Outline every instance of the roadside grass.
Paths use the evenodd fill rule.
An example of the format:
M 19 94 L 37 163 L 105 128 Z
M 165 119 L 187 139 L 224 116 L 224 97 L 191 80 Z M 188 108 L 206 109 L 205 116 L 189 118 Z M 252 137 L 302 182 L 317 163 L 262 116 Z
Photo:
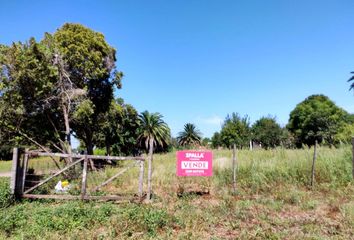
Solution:
M 175 152 L 154 155 L 153 202 L 146 204 L 103 202 L 59 201 L 39 200 L 35 201 L 23 200 L 5 208 L 13 199 L 9 199 L 7 178 L 0 178 L 0 239 L 213 239 L 352 239 L 354 220 L 354 188 L 351 172 L 351 148 L 348 146 L 336 149 L 320 147 L 316 166 L 316 182 L 314 190 L 309 187 L 313 149 L 291 150 L 278 149 L 272 150 L 238 150 L 237 193 L 232 192 L 231 150 L 214 151 L 214 176 L 209 178 L 176 177 Z M 138 182 L 138 168 L 133 168 L 102 190 L 102 194 L 111 193 L 126 193 L 132 195 L 137 192 Z M 104 179 L 108 178 L 125 166 L 121 165 L 117 168 L 110 168 L 89 174 L 89 186 L 93 186 Z M 51 168 L 44 164 L 49 159 L 37 163 L 44 168 Z

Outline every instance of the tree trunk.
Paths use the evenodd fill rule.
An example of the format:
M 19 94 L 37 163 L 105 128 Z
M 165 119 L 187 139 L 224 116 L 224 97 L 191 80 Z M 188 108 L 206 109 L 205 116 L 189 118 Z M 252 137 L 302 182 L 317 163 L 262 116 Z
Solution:
M 64 118 L 65 128 L 65 151 L 70 155 L 72 154 L 71 141 L 70 126 L 69 121 L 69 117 L 68 110 L 64 102 L 62 104 Z M 71 163 L 72 161 L 72 157 L 68 157 L 67 163 Z M 65 100 L 61 100 L 63 101 Z
M 106 144 L 106 155 L 109 156 L 111 155 L 111 145 L 107 143 Z
M 152 186 L 151 182 L 152 178 L 152 169 L 153 151 L 153 144 L 154 140 L 152 137 L 149 141 L 149 146 L 148 163 L 148 185 L 147 200 L 149 201 L 151 199 L 152 191 Z
M 90 135 L 86 135 L 87 137 L 86 141 L 85 141 L 87 153 L 87 155 L 93 155 L 93 147 L 92 138 L 87 136 L 89 136 Z M 96 170 L 96 166 L 95 168 L 94 163 L 92 159 L 90 157 L 89 160 L 90 166 L 92 170 Z

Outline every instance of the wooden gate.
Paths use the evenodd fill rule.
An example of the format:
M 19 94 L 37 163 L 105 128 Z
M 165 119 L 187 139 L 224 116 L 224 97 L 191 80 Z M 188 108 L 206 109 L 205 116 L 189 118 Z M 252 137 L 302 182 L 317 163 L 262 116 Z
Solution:
M 18 148 L 14 148 L 13 153 L 11 184 L 11 192 L 18 198 L 47 199 L 70 199 L 93 200 L 142 200 L 143 196 L 144 165 L 145 158 L 141 156 L 139 157 L 125 157 L 107 156 L 89 155 L 53 153 L 34 151 L 22 151 Z M 103 187 L 110 183 L 131 168 L 137 166 L 139 167 L 138 193 L 128 199 L 118 195 L 108 195 L 102 196 L 92 195 Z M 74 169 L 80 169 L 81 187 L 79 195 L 65 194 L 50 194 L 34 193 L 32 192 L 51 180 L 60 175 L 65 176 L 65 173 Z M 47 175 L 39 181 L 30 181 L 29 178 L 28 167 L 29 159 L 35 157 L 42 157 L 45 156 L 52 158 L 70 158 L 72 162 L 58 170 Z M 101 182 L 90 191 L 87 188 L 87 177 L 89 172 L 95 172 L 93 171 L 88 171 L 89 161 L 91 164 L 96 161 L 116 162 L 121 161 L 132 161 L 132 163 L 114 174 L 109 178 Z M 57 168 L 61 167 L 57 164 L 56 163 Z

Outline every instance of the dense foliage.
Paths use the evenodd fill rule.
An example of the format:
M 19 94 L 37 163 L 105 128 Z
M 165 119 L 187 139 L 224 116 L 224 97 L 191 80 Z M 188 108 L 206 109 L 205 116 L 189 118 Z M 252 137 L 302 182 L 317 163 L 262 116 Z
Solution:
M 1 135 L 6 135 L 5 139 L 10 139 L 15 144 L 37 143 L 52 148 L 61 148 L 65 151 L 70 150 L 70 136 L 73 132 L 85 143 L 88 153 L 93 153 L 93 137 L 98 129 L 97 122 L 99 115 L 107 111 L 113 98 L 113 86 L 120 88 L 122 73 L 116 70 L 115 63 L 115 49 L 108 45 L 103 35 L 79 24 L 65 24 L 53 34 L 46 33 L 44 39 L 38 43 L 33 37 L 26 43 L 14 43 L 10 46 L 0 46 L 0 103 Z
M 211 144 L 212 148 L 217 148 L 222 146 L 221 136 L 219 132 L 215 132 L 212 137 L 211 140 Z
M 139 123 L 138 112 L 132 105 L 124 103 L 123 99 L 117 99 L 112 102 L 108 111 L 100 116 L 99 123 L 98 121 L 99 127 L 98 134 L 94 137 L 94 141 L 97 147 L 104 148 L 107 155 L 136 155 L 138 151 L 136 142 L 139 134 Z
M 248 146 L 250 139 L 251 141 L 251 137 L 250 133 L 251 133 L 249 117 L 247 116 L 241 117 L 236 113 L 231 113 L 233 114 L 227 116 L 222 126 L 222 128 L 220 134 L 220 138 L 223 146 L 230 148 L 231 147 L 235 144 L 239 147 L 244 147 Z
M 273 117 L 263 117 L 258 120 L 252 125 L 252 140 L 258 143 L 262 146 L 267 149 L 269 148 L 273 148 L 280 145 L 281 144 L 282 136 L 282 130 L 280 126 Z
M 138 138 L 141 147 L 144 147 L 148 151 L 151 145 L 154 148 L 162 147 L 168 145 L 171 138 L 170 130 L 167 124 L 162 120 L 163 116 L 159 113 L 151 113 L 147 111 L 143 111 L 139 116 L 140 132 Z
M 177 138 L 178 142 L 181 146 L 185 146 L 189 147 L 194 146 L 198 146 L 201 144 L 202 136 L 201 132 L 197 129 L 195 125 L 191 123 L 188 123 L 184 125 L 184 129 L 183 131 L 179 133 Z
M 300 148 L 302 144 L 313 145 L 316 140 L 320 143 L 329 145 L 333 145 L 338 142 L 336 136 L 339 132 L 350 119 L 349 114 L 345 111 L 337 106 L 327 97 L 323 95 L 312 95 L 307 98 L 296 106 L 294 110 L 290 114 L 290 118 L 287 127 L 291 133 L 294 133 L 296 144 Z

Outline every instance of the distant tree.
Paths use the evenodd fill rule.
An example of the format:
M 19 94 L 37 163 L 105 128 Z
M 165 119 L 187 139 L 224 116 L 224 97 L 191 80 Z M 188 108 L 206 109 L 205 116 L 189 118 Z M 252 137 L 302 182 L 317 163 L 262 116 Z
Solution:
M 281 141 L 282 130 L 279 124 L 277 123 L 275 118 L 270 116 L 268 117 L 263 117 L 258 120 L 254 123 L 252 127 L 252 131 L 253 141 L 263 144 L 261 145 L 267 149 L 270 148 L 273 148 L 280 145 Z
M 201 144 L 202 137 L 201 136 L 201 132 L 197 129 L 195 125 L 191 123 L 188 123 L 184 125 L 184 129 L 183 131 L 179 133 L 177 138 L 178 142 L 181 146 L 189 146 L 189 147 L 193 146 L 197 146 Z
M 170 138 L 170 130 L 167 124 L 163 121 L 162 117 L 164 117 L 159 113 L 150 113 L 147 111 L 143 111 L 139 116 L 139 126 L 140 132 L 138 138 L 139 144 L 143 147 L 148 151 L 151 145 L 154 149 L 156 146 L 161 146 L 168 145 Z
M 170 142 L 171 151 L 173 149 L 179 149 L 180 147 L 180 145 L 179 145 L 176 137 L 171 137 Z
M 350 144 L 354 135 L 354 123 L 345 123 L 339 128 L 337 133 L 335 136 L 336 143 L 342 144 Z
M 348 113 L 338 106 L 326 96 L 322 95 L 311 95 L 296 106 L 294 110 L 290 114 L 290 118 L 287 127 L 292 134 L 294 135 L 297 147 L 301 147 L 303 143 L 309 146 L 314 144 L 316 139 L 320 143 L 324 143 L 328 145 L 332 145 L 335 144 L 335 136 L 348 118 Z
M 249 119 L 247 115 L 243 117 L 241 117 L 236 113 L 232 113 L 231 116 L 228 115 L 225 120 L 222 126 L 222 128 L 220 134 L 221 141 L 223 145 L 224 146 L 230 148 L 235 144 L 240 148 L 248 146 L 251 139 L 251 132 Z
M 285 127 L 284 126 L 281 130 L 281 146 L 285 147 L 286 148 L 294 148 L 295 146 L 295 142 L 294 135 Z
M 219 132 L 215 132 L 212 137 L 211 139 L 212 147 L 213 148 L 215 149 L 222 146 L 221 136 Z
M 206 147 L 210 147 L 211 143 L 211 139 L 206 137 L 207 138 L 203 138 L 202 141 L 202 146 Z

